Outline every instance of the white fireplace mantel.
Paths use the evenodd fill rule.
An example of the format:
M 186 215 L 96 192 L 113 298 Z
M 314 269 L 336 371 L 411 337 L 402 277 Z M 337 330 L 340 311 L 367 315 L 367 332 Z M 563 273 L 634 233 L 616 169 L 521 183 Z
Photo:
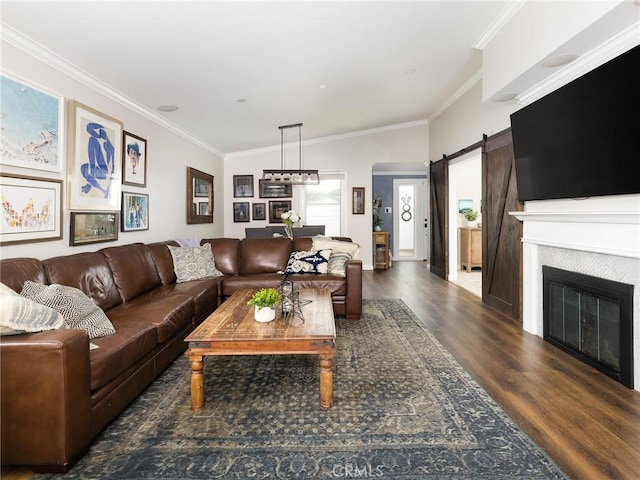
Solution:
M 523 275 L 523 329 L 535 335 L 543 336 L 543 323 L 542 264 L 634 285 L 633 318 L 635 389 L 640 389 L 640 195 L 594 198 L 586 200 L 554 200 L 525 202 L 525 211 L 508 212 L 514 217 L 523 222 L 522 249 Z

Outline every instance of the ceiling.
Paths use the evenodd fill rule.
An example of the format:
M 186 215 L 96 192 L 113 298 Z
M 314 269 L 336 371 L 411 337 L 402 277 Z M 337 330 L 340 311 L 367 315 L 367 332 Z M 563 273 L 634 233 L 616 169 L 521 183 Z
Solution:
M 224 154 L 280 144 L 279 126 L 302 122 L 303 140 L 429 119 L 481 69 L 481 52 L 472 47 L 510 2 L 506 1 L 412 1 L 331 2 L 157 1 L 57 1 L 35 2 L 2 0 L 2 23 L 98 80 L 117 95 L 193 137 L 213 150 Z M 157 106 L 169 104 L 179 107 L 175 112 L 159 112 Z

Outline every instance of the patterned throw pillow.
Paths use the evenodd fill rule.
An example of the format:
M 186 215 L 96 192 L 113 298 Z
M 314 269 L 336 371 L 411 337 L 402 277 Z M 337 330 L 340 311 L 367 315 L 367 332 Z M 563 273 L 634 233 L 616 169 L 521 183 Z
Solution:
M 86 295 L 81 290 L 71 287 L 57 284 L 47 285 L 26 281 L 20 294 L 24 297 L 51 308 L 60 313 L 70 328 L 85 330 L 90 339 L 112 335 L 116 333 L 112 323 L 101 309 Z
M 326 250 L 310 251 L 295 251 L 291 253 L 285 272 L 285 274 L 299 273 L 300 274 L 316 274 L 327 273 L 329 258 L 331 254 L 331 250 L 325 249 Z
M 333 275 L 346 276 L 346 269 L 345 265 L 348 260 L 356 257 L 359 251 L 359 246 L 357 243 L 335 240 L 329 238 L 313 237 L 313 248 L 318 250 L 325 249 L 331 249 L 331 254 L 328 267 L 328 273 Z
M 50 308 L 23 297 L 9 287 L 4 284 L 0 283 L 0 335 L 11 335 L 25 333 L 67 328 L 64 318 L 56 311 Z
M 210 243 L 203 244 L 205 245 L 194 247 L 182 247 L 168 246 L 172 255 L 174 264 L 174 270 L 176 274 L 178 283 L 212 277 L 224 276 L 216 267 Z

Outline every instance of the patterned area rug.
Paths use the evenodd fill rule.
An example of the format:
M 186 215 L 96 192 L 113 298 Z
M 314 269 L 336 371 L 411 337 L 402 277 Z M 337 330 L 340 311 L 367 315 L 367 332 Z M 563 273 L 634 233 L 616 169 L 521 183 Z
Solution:
M 460 366 L 400 299 L 365 299 L 363 317 L 360 321 L 336 320 L 338 352 L 334 361 L 334 408 L 325 411 L 319 406 L 318 359 L 314 356 L 272 356 L 208 357 L 205 362 L 206 410 L 196 414 L 190 411 L 189 363 L 182 356 L 100 435 L 84 458 L 63 478 L 68 479 L 329 479 L 341 478 L 458 479 L 565 479 L 562 473 Z M 35 475 L 37 479 L 58 477 Z

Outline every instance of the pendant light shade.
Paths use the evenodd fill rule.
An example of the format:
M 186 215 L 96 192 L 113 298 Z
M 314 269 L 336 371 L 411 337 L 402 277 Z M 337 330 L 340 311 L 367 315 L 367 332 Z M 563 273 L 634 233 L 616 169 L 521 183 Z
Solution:
M 281 134 L 281 170 L 263 170 L 263 181 L 272 183 L 298 185 L 319 185 L 319 175 L 318 170 L 302 170 L 302 150 L 301 131 L 302 123 L 280 126 L 279 127 Z M 284 169 L 284 130 L 290 128 L 298 128 L 299 134 L 299 169 Z

